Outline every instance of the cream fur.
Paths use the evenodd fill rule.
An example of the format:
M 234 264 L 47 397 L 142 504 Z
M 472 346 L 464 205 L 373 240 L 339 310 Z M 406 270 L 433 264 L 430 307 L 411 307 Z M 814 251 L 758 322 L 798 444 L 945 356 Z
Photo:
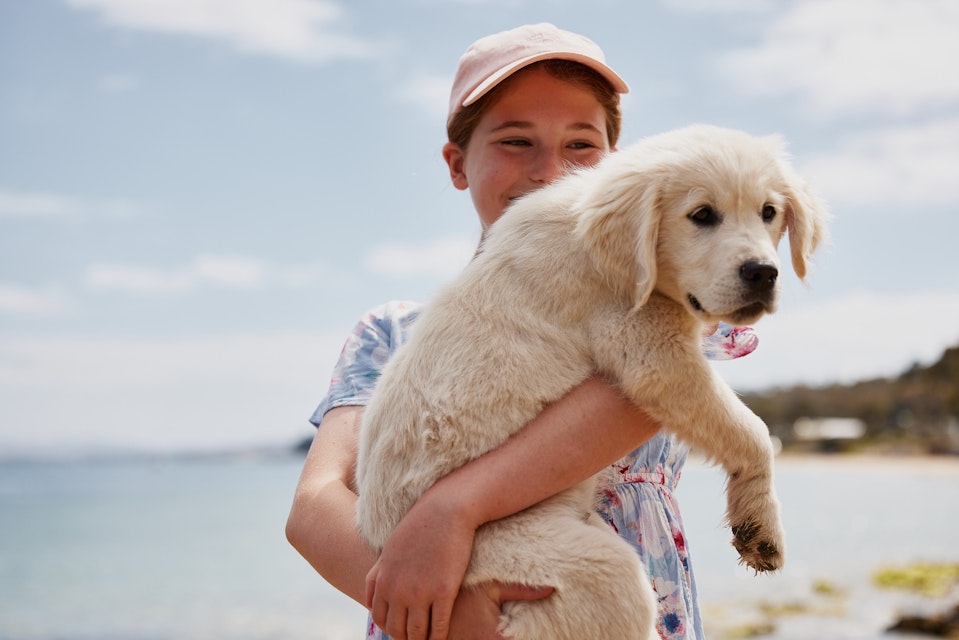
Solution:
M 781 141 L 708 126 L 695 126 L 646 139 L 517 202 L 491 229 L 478 255 L 459 277 L 426 306 L 408 341 L 388 363 L 363 418 L 357 474 L 359 527 L 371 545 L 378 549 L 417 498 L 440 477 L 500 444 L 549 404 L 596 371 L 610 378 L 633 401 L 700 452 L 722 465 L 728 475 L 726 515 L 743 562 L 761 572 L 781 568 L 785 544 L 773 482 L 773 453 L 765 424 L 714 374 L 701 352 L 700 336 L 705 322 L 751 323 L 775 308 L 779 284 L 757 293 L 743 280 L 744 264 L 778 268 L 777 243 L 788 230 L 794 271 L 803 278 L 812 253 L 825 235 L 826 211 L 785 162 Z M 593 479 L 512 517 L 483 526 L 478 532 L 465 584 L 493 580 L 556 587 L 554 594 L 543 600 L 506 604 L 501 629 L 511 639 L 655 638 L 656 600 L 632 548 L 590 513 L 596 484 Z M 715 216 L 714 224 L 697 224 L 694 214 L 706 205 Z

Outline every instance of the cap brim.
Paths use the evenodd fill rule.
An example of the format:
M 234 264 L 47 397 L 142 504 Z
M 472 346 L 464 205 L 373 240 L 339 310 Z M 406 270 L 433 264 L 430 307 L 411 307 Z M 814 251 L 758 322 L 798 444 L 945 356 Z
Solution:
M 465 107 L 475 102 L 508 77 L 525 67 L 536 62 L 553 59 L 573 61 L 584 65 L 594 70 L 607 80 L 617 93 L 624 94 L 629 93 L 629 88 L 625 81 L 609 67 L 593 57 L 571 52 L 549 52 L 527 57 L 514 62 L 500 69 L 489 76 L 472 91 L 466 97 L 460 106 Z

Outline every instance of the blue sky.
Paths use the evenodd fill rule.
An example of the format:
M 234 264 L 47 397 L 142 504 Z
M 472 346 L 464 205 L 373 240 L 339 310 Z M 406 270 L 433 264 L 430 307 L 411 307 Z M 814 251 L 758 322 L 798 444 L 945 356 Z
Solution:
M 546 20 L 592 37 L 633 90 L 624 100 L 624 143 L 697 121 L 786 136 L 797 167 L 831 205 L 833 238 L 805 286 L 788 275 L 781 312 L 758 323 L 760 349 L 748 358 L 716 366 L 739 389 L 846 381 L 897 373 L 915 362 L 929 362 L 959 340 L 959 73 L 959 5 L 949 0 L 659 0 L 379 0 L 0 0 L 0 452 L 56 453 L 104 448 L 166 450 L 286 443 L 311 433 L 305 421 L 325 391 L 333 364 L 348 331 L 363 311 L 390 298 L 424 299 L 465 264 L 479 236 L 468 196 L 451 188 L 440 153 L 448 90 L 459 54 L 477 37 L 521 24 Z

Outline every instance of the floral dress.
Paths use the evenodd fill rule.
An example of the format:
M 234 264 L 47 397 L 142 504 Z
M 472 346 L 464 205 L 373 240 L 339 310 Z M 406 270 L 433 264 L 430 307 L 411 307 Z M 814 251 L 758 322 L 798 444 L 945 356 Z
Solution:
M 657 631 L 664 640 L 691 640 L 704 638 L 693 573 L 678 504 L 673 495 L 689 450 L 673 436 L 661 432 L 612 466 L 612 481 L 604 486 L 598 508 L 600 515 L 619 535 L 633 546 L 646 566 L 658 601 Z M 410 328 L 417 317 L 419 305 L 408 302 L 391 302 L 371 310 L 359 323 L 347 341 L 333 374 L 330 390 L 310 419 L 318 427 L 324 414 L 336 406 L 367 405 L 379 374 L 391 355 L 405 342 Z M 716 333 L 704 340 L 704 351 L 710 359 L 730 359 L 747 354 L 756 347 L 757 339 L 750 329 L 721 325 Z M 368 620 L 366 640 L 389 640 L 388 636 Z

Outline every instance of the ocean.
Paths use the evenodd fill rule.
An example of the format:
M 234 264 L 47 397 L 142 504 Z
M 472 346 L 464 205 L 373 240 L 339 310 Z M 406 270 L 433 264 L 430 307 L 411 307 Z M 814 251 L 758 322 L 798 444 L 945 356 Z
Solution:
M 284 524 L 303 459 L 297 456 L 249 456 L 32 462 L 0 462 L 0 639 L 75 640 L 233 640 L 341 640 L 361 638 L 365 619 L 363 609 L 325 584 L 285 541 Z M 908 638 L 882 634 L 898 613 L 937 610 L 957 601 L 957 593 L 934 599 L 875 588 L 870 580 L 877 569 L 920 561 L 959 562 L 959 459 L 787 457 L 778 461 L 776 479 L 787 531 L 787 567 L 776 576 L 756 576 L 739 565 L 723 524 L 723 473 L 693 460 L 687 465 L 677 495 L 683 511 L 706 624 L 711 638 L 742 637 L 743 629 L 765 630 L 769 639 Z

